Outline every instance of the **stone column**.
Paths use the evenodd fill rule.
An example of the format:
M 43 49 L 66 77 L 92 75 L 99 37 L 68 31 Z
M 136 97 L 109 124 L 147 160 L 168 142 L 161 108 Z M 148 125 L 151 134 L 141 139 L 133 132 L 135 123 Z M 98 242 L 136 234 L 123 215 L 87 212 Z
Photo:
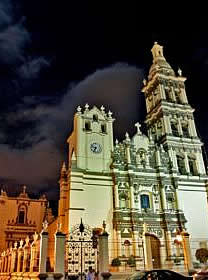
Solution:
M 181 123 L 181 119 L 179 117 L 178 121 L 178 125 L 179 135 L 181 136 L 182 135 L 183 137 L 183 132 Z
M 99 271 L 100 273 L 104 272 L 108 272 L 109 270 L 109 257 L 108 240 L 108 233 L 104 231 L 101 235 L 98 236 L 99 255 Z
M 119 208 L 119 198 L 118 189 L 118 185 L 115 185 L 114 189 L 115 203 L 115 208 Z
M 193 117 L 192 116 L 189 120 L 190 126 L 192 132 L 192 136 L 194 137 L 198 137 L 197 134 L 195 124 Z
M 176 188 L 175 191 L 175 204 L 176 210 L 182 210 L 182 208 L 180 204 L 180 201 L 178 197 L 178 188 Z
M 46 271 L 47 252 L 48 246 L 48 232 L 47 232 L 43 230 L 40 235 L 41 236 L 40 241 L 40 253 L 39 268 L 39 272 L 41 273 L 45 273 Z
M 122 246 L 121 235 L 121 231 L 119 230 L 117 230 L 117 234 L 118 246 L 118 257 L 122 255 Z
M 133 233 L 133 239 L 132 237 L 133 241 L 133 250 L 134 256 L 139 256 L 138 248 L 139 238 L 139 234 L 137 230 L 134 230 Z
M 165 95 L 163 86 L 160 84 L 159 83 L 159 88 L 161 95 L 161 99 L 164 100 L 166 99 L 166 96 Z
M 57 231 L 55 235 L 55 255 L 54 257 L 55 261 L 54 272 L 58 273 L 62 273 L 63 275 L 63 279 L 65 276 L 65 245 L 66 235 L 59 231 Z
M 134 189 L 132 184 L 130 187 L 130 198 L 131 208 L 134 209 L 135 208 L 134 197 Z
M 184 159 L 185 167 L 187 172 L 190 173 L 190 171 L 188 159 L 187 153 L 186 152 L 184 153 L 185 157 Z
M 16 260 L 17 262 L 16 258 L 17 252 L 17 247 L 16 249 L 17 245 L 17 244 L 15 241 L 14 248 L 13 247 L 12 252 L 11 255 L 12 253 L 11 262 L 11 272 L 15 272 Z
M 188 102 L 185 90 L 184 88 L 181 88 L 181 93 L 182 99 L 185 104 L 188 104 Z
M 163 186 L 160 187 L 160 191 L 161 197 L 160 195 L 161 199 L 161 206 L 162 210 L 163 210 L 167 209 L 167 205 L 165 191 L 165 187 Z
M 23 254 L 23 249 L 21 246 L 18 250 L 18 252 L 17 257 L 18 255 L 17 264 L 17 272 L 23 272 L 21 271 L 22 269 L 21 265 L 21 261 Z
M 164 232 L 165 234 L 165 238 L 166 254 L 166 264 L 170 270 L 171 268 L 172 270 L 173 265 L 173 261 L 171 259 L 172 253 L 171 238 L 171 232 L 168 230 Z
M 150 236 L 145 230 L 143 233 L 143 240 L 144 252 L 145 264 L 145 268 L 146 270 L 150 270 L 153 269 L 152 257 L 151 242 Z
M 164 116 L 164 124 L 166 132 L 166 133 L 170 134 L 171 133 L 171 129 L 170 124 L 169 115 L 168 117 L 165 113 Z
M 186 268 L 188 272 L 193 269 L 192 259 L 191 252 L 189 236 L 190 235 L 186 232 L 181 232 L 183 246 L 184 254 L 184 263 Z
M 113 247 L 112 245 L 113 249 L 113 255 L 112 253 L 113 258 L 116 258 L 118 255 L 118 245 L 117 236 L 117 232 L 115 228 L 113 230 Z

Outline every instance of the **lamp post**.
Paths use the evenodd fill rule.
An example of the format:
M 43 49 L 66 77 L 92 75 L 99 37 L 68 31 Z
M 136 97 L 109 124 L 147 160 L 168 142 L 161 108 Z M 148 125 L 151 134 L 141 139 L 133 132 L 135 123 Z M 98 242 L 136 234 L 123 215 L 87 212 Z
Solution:
M 82 244 L 83 240 L 82 239 L 82 235 L 84 231 L 85 227 L 84 229 L 84 226 L 82 222 L 82 218 L 81 217 L 81 222 L 79 228 L 81 235 L 80 242 L 81 240 L 81 280 L 83 279 L 83 257 L 82 248 Z

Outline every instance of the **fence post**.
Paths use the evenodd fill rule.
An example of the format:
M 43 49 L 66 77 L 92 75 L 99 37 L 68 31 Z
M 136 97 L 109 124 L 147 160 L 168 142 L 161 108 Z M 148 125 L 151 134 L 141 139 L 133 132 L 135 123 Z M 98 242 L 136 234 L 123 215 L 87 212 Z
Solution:
M 54 272 L 58 273 L 62 273 L 63 275 L 62 279 L 63 278 L 65 277 L 65 247 L 66 235 L 60 231 L 60 228 L 58 228 L 56 233 L 55 236 L 55 255 L 54 257 L 55 261 Z
M 48 234 L 47 230 L 48 224 L 46 220 L 43 224 L 43 229 L 40 235 L 41 236 L 40 241 L 40 253 L 39 268 L 39 272 L 41 273 L 45 273 L 46 271 L 47 252 L 48 246 Z
M 190 236 L 189 233 L 183 231 L 181 232 L 183 245 L 184 255 L 184 263 L 188 272 L 193 269 L 192 259 L 191 254 L 190 244 L 189 237 Z
M 99 273 L 106 272 L 110 271 L 109 270 L 109 255 L 108 242 L 108 238 L 109 234 L 105 231 L 105 226 L 106 228 L 105 222 L 103 222 L 103 229 L 104 227 L 103 233 L 98 236 L 99 255 Z
M 29 270 L 28 264 L 28 260 L 30 256 L 29 253 L 30 248 L 29 241 L 29 236 L 27 236 L 25 240 L 24 250 L 23 265 L 22 271 L 25 272 L 28 270 Z
M 153 269 L 152 257 L 151 242 L 150 238 L 151 238 L 147 231 L 146 225 L 144 222 L 143 229 L 144 227 L 143 234 L 144 252 L 144 256 L 143 256 L 145 259 L 145 269 L 149 270 Z

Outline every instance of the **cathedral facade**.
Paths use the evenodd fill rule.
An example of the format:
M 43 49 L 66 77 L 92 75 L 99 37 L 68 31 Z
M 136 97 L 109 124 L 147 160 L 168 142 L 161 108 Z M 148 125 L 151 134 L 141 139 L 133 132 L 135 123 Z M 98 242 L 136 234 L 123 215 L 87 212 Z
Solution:
M 193 114 L 194 110 L 188 102 L 184 83 L 186 78 L 182 76 L 181 70 L 176 74 L 166 60 L 163 54 L 163 47 L 156 42 L 152 49 L 153 61 L 147 80 L 143 81 L 144 85 L 142 90 L 146 101 L 146 119 L 147 135 L 142 133 L 139 122 L 135 124 L 135 134 L 131 139 L 127 132 L 122 142 L 114 141 L 113 136 L 113 124 L 114 120 L 111 112 L 106 112 L 103 106 L 99 109 L 95 106 L 90 109 L 87 103 L 84 109 L 78 107 L 74 119 L 74 130 L 68 139 L 69 149 L 69 161 L 66 168 L 65 163 L 61 169 L 60 188 L 59 217 L 65 233 L 69 234 L 74 225 L 79 224 L 81 217 L 84 223 L 92 227 L 100 227 L 105 219 L 110 234 L 111 248 L 111 258 L 132 256 L 139 259 L 142 254 L 139 249 L 139 245 L 144 229 L 150 234 L 152 242 L 152 258 L 155 262 L 155 267 L 159 267 L 168 260 L 173 259 L 175 239 L 178 233 L 186 231 L 190 234 L 191 239 L 194 243 L 192 253 L 194 257 L 195 250 L 203 243 L 205 247 L 208 234 L 207 196 L 207 178 L 202 152 L 202 143 L 197 134 Z

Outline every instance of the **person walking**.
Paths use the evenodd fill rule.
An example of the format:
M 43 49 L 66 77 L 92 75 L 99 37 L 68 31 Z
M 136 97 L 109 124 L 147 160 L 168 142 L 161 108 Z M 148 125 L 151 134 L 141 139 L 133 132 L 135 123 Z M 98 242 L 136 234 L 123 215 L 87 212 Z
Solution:
M 93 268 L 92 270 L 92 266 L 89 266 L 89 270 L 87 274 L 86 280 L 95 280 L 95 274 Z

